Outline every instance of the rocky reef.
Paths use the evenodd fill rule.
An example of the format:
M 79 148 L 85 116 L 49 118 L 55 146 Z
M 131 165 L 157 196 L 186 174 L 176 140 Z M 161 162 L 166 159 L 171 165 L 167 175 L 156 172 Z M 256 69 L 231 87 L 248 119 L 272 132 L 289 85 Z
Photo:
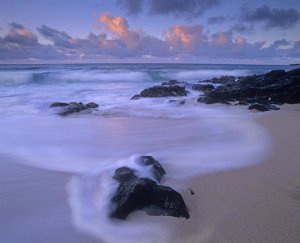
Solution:
M 248 76 L 235 78 L 233 77 L 222 77 L 219 79 L 205 80 L 205 82 L 220 83 L 221 85 L 211 90 L 205 90 L 203 96 L 199 97 L 198 102 L 209 104 L 237 102 L 237 105 L 249 105 L 249 109 L 255 109 L 260 111 L 277 110 L 279 105 L 286 104 L 293 104 L 300 103 L 300 69 L 295 69 L 287 72 L 284 70 L 274 70 L 265 74 Z
M 247 105 L 250 110 L 266 111 L 273 110 L 278 110 L 280 105 L 287 103 L 288 104 L 293 104 L 300 103 L 300 69 L 294 69 L 289 71 L 281 70 L 274 70 L 264 74 L 258 75 L 252 75 L 240 77 L 228 76 L 223 76 L 206 80 L 202 80 L 195 84 L 175 80 L 171 80 L 167 82 L 163 82 L 160 86 L 155 86 L 145 89 L 139 94 L 132 97 L 132 99 L 137 99 L 143 97 L 157 97 L 186 96 L 191 91 L 199 91 L 203 93 L 198 97 L 197 101 L 201 103 L 210 104 L 220 103 L 224 104 Z

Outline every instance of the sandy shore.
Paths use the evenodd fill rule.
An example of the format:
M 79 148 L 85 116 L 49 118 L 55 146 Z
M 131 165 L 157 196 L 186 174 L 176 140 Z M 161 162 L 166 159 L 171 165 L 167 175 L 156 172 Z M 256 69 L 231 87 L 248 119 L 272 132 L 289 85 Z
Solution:
M 191 205 L 199 208 L 197 214 L 201 219 L 195 229 L 194 225 L 190 225 L 196 233 L 198 228 L 198 242 L 282 242 L 300 242 L 300 146 L 300 105 L 291 105 L 282 107 L 281 111 L 258 114 L 257 121 L 269 130 L 273 138 L 274 146 L 271 154 L 266 161 L 258 165 L 249 168 L 209 175 L 196 179 L 192 182 L 191 186 L 195 191 L 198 205 Z
M 244 169 L 208 175 L 192 180 L 189 185 L 195 192 L 194 196 L 188 195 L 188 191 L 183 193 L 186 200 L 193 198 L 189 204 L 192 210 L 191 214 L 193 219 L 179 224 L 177 232 L 185 236 L 186 242 L 300 242 L 300 149 L 300 106 L 285 106 L 280 111 L 257 114 L 257 121 L 269 130 L 274 140 L 274 147 L 268 159 L 259 165 Z M 70 222 L 71 212 L 67 202 L 67 195 L 65 191 L 65 185 L 69 179 L 68 175 L 31 168 L 15 164 L 0 158 L 0 242 L 10 243 L 55 242 L 100 242 L 76 231 Z

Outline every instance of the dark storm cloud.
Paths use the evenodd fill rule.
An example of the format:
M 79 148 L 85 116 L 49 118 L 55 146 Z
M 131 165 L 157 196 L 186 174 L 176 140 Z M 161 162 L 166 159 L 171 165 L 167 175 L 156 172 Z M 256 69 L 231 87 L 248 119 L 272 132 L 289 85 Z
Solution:
M 201 15 L 208 10 L 216 6 L 220 3 L 220 0 L 147 0 L 145 5 L 146 7 L 146 12 L 153 15 L 173 15 L 177 17 L 182 17 L 187 18 L 196 17 Z M 126 8 L 128 13 L 133 14 L 137 14 L 143 10 L 143 4 L 142 0 L 118 0 L 121 6 Z
M 210 17 L 208 20 L 208 24 L 214 25 L 212 24 L 218 24 L 224 22 L 226 18 L 223 16 L 213 16 L 215 17 Z
M 128 14 L 135 15 L 141 12 L 142 10 L 143 3 L 142 0 L 118 0 L 117 2 L 124 8 L 125 8 Z
M 266 29 L 277 28 L 287 29 L 296 25 L 300 19 L 300 13 L 297 9 L 293 8 L 286 9 L 280 8 L 270 8 L 269 6 L 265 5 L 263 6 L 255 9 L 251 9 L 247 7 L 243 7 L 242 10 L 241 19 L 242 21 L 252 23 L 259 22 L 263 23 Z

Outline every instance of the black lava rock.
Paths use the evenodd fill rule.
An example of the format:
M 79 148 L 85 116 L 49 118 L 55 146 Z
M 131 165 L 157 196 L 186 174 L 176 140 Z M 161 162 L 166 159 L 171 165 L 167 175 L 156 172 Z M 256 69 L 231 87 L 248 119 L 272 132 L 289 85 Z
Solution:
M 146 166 L 150 166 L 153 174 L 157 181 L 160 182 L 162 178 L 166 173 L 166 172 L 160 163 L 151 156 L 141 156 L 139 159 L 139 163 Z
M 99 106 L 99 105 L 93 102 L 89 102 L 91 103 L 87 103 L 86 106 L 88 108 L 98 108 Z
M 54 102 L 48 107 L 62 107 L 69 106 L 69 104 L 68 103 L 60 102 Z
M 271 110 L 278 110 L 280 109 L 276 106 L 271 104 L 264 104 L 256 103 L 251 105 L 247 108 L 250 110 L 255 110 L 263 112 Z
M 133 96 L 131 99 L 137 99 L 141 97 L 159 97 L 178 96 L 186 96 L 187 94 L 187 90 L 186 92 L 185 87 L 176 85 L 171 85 L 173 86 L 155 86 L 148 88 L 145 89 L 138 95 Z
M 194 84 L 192 87 L 193 90 L 203 91 L 205 92 L 209 91 L 208 92 L 213 90 L 215 87 L 213 85 L 209 84 Z
M 243 105 L 247 103 L 252 104 L 249 108 L 253 110 L 255 106 L 258 110 L 274 110 L 279 109 L 274 104 L 278 105 L 286 103 L 293 104 L 300 103 L 300 69 L 295 69 L 288 72 L 281 70 L 274 70 L 265 74 L 240 77 L 234 82 L 229 78 L 222 79 L 223 84 L 210 91 L 204 92 L 204 96 L 199 98 L 198 101 L 207 104 L 220 103 L 236 101 Z M 216 82 L 216 79 L 212 79 L 211 82 Z M 260 104 L 260 108 L 256 106 Z
M 257 104 L 250 105 L 248 109 L 251 110 L 255 110 L 263 112 L 268 111 L 270 110 L 268 106 L 263 104 L 261 104 L 255 103 Z
M 169 81 L 161 83 L 161 85 L 169 85 L 167 86 L 173 85 L 177 85 L 181 83 L 182 82 L 180 82 L 176 80 L 169 80 Z
M 170 187 L 159 185 L 154 181 L 148 178 L 140 178 L 136 175 L 134 170 L 127 167 L 120 167 L 115 172 L 113 178 L 119 182 L 117 190 L 111 200 L 112 204 L 112 209 L 110 213 L 110 217 L 121 219 L 126 219 L 131 212 L 138 210 L 144 210 L 148 215 L 157 216 L 164 216 L 183 217 L 187 219 L 190 217 L 182 196 Z M 148 164 L 147 159 L 145 164 Z
M 95 103 L 91 102 L 85 105 L 81 102 L 75 102 L 67 103 L 59 102 L 55 102 L 50 105 L 51 108 L 64 108 L 57 113 L 57 114 L 61 116 L 66 116 L 75 113 L 81 112 L 81 111 L 93 108 L 97 108 L 99 105 Z

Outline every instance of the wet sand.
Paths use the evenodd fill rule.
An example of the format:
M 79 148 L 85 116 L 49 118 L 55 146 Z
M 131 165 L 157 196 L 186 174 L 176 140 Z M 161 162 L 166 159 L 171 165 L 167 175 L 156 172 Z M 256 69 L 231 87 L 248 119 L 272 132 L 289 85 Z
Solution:
M 284 106 L 280 111 L 257 114 L 257 121 L 269 130 L 274 141 L 274 147 L 268 159 L 261 164 L 247 168 L 207 175 L 187 182 L 189 187 L 193 189 L 195 196 L 187 190 L 182 194 L 191 210 L 191 220 L 181 220 L 175 229 L 174 238 L 170 241 L 175 242 L 179 235 L 186 240 L 179 242 L 300 242 L 300 146 L 300 105 Z M 31 168 L 13 163 L 0 157 L 0 242 L 14 243 L 35 242 L 76 242 L 102 242 L 77 231 L 71 223 L 71 211 L 67 202 L 67 195 L 65 186 L 69 179 L 70 175 Z
M 76 243 L 85 242 L 90 243 L 99 242 L 85 235 L 78 233 L 71 224 L 71 212 L 67 200 L 67 194 L 65 188 L 70 176 L 66 174 L 37 169 L 17 164 L 0 157 L 0 242 L 11 243 L 31 243 L 36 242 L 55 243 L 72 242 Z

